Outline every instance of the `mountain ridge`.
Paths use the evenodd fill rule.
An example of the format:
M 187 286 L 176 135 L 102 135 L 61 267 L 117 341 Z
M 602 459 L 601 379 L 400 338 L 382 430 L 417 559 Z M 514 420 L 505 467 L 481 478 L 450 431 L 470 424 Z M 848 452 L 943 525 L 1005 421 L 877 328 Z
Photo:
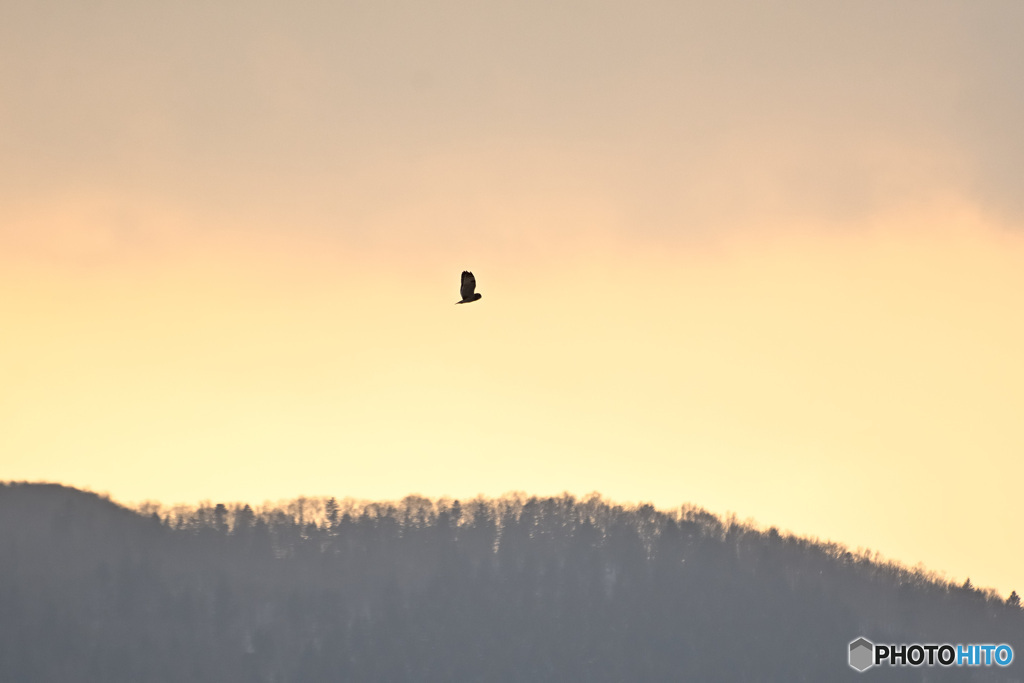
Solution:
M 6 483 L 0 487 L 0 674 L 3 680 L 437 680 L 856 680 L 845 660 L 847 644 L 862 635 L 876 642 L 1005 642 L 1024 653 L 1024 616 L 1015 593 L 1007 598 L 848 549 L 720 518 L 692 505 L 666 512 L 649 505 L 620 506 L 598 497 L 532 497 L 521 494 L 461 501 L 413 496 L 390 502 L 298 498 L 283 505 L 257 508 L 242 504 L 128 508 L 96 494 L 54 484 Z M 881 669 L 871 672 L 882 680 L 964 680 L 964 668 Z M 988 680 L 1017 680 L 1014 666 L 976 670 Z

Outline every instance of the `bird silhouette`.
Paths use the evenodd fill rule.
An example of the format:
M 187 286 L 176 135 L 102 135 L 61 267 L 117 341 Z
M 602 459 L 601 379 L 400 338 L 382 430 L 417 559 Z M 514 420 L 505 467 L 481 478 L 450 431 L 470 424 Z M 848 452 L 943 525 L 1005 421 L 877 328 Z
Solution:
M 461 277 L 461 287 L 460 292 L 462 300 L 455 303 L 460 304 L 467 303 L 479 300 L 483 296 L 479 293 L 475 293 L 476 284 L 476 280 L 472 272 L 467 271 L 463 271 Z

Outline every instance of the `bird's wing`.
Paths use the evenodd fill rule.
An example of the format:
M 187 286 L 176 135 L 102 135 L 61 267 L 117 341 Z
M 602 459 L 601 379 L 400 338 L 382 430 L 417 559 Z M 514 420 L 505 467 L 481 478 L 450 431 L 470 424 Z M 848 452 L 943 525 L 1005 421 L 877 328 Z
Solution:
M 468 299 L 472 297 L 474 293 L 476 285 L 476 281 L 474 275 L 468 271 L 462 271 L 462 277 L 461 288 L 460 292 L 463 299 Z

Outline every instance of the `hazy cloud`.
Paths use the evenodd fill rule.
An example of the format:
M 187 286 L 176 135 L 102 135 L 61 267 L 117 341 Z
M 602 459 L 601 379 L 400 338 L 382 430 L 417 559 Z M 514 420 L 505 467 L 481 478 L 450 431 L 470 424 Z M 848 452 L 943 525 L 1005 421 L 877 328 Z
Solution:
M 653 239 L 787 218 L 845 224 L 896 207 L 958 197 L 1009 223 L 1020 224 L 1024 208 L 1016 183 L 1024 174 L 1024 89 L 1017 74 L 1024 55 L 1017 29 L 1024 24 L 1024 8 L 1013 2 L 853 3 L 801 0 L 769 6 L 692 2 L 430 3 L 314 2 L 299 8 L 277 3 L 95 4 L 10 2 L 0 12 L 0 137 L 4 142 L 4 204 L 24 212 L 77 192 L 149 197 L 219 220 L 295 231 L 297 225 L 338 232 L 353 240 L 375 240 L 385 231 L 429 243 L 447 231 L 464 234 L 551 212 L 562 219 L 556 230 L 585 232 L 597 199 L 607 226 L 624 233 Z M 396 226 L 395 214 L 421 218 Z

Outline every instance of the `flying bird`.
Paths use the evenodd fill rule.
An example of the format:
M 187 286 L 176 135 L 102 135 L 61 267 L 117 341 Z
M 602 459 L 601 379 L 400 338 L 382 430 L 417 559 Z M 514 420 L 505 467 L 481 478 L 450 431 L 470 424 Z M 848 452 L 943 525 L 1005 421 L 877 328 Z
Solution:
M 460 304 L 467 303 L 479 300 L 483 296 L 479 293 L 475 293 L 476 284 L 476 280 L 472 272 L 467 271 L 463 271 L 461 277 L 461 288 L 460 292 L 463 300 L 455 303 Z

